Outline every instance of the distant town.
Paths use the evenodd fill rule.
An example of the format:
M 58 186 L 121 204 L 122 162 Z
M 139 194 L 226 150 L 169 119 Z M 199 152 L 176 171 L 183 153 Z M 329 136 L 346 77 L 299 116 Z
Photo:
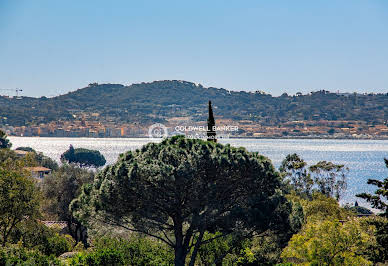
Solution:
M 220 127 L 225 126 L 232 126 L 238 130 L 222 132 L 232 138 L 319 138 L 333 138 L 338 139 L 342 138 L 363 139 L 388 139 L 388 128 L 387 124 L 374 125 L 366 123 L 362 121 L 357 122 L 353 121 L 329 121 L 325 120 L 313 121 L 291 121 L 278 126 L 261 125 L 249 120 L 236 121 L 229 119 L 220 119 L 217 120 Z M 153 124 L 130 123 L 117 125 L 116 123 L 106 123 L 95 121 L 76 120 L 74 121 L 60 121 L 37 125 L 25 126 L 1 126 L 8 136 L 45 137 L 79 137 L 102 138 L 118 138 L 141 137 L 148 137 L 149 133 L 149 127 Z M 183 134 L 192 135 L 199 132 L 192 130 L 183 132 L 175 129 L 179 126 L 196 127 L 206 125 L 206 121 L 194 121 L 189 117 L 187 118 L 178 117 L 169 119 L 167 123 L 162 123 L 167 127 L 169 135 Z

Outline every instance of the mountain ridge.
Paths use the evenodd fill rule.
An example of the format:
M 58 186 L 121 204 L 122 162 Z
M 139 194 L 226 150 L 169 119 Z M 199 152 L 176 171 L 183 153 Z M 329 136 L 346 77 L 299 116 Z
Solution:
M 44 97 L 37 98 L 31 97 L 21 97 L 21 99 L 0 97 L 0 124 L 6 124 L 16 126 L 39 124 L 54 121 L 77 119 L 82 114 L 98 113 L 100 121 L 109 120 L 118 123 L 147 123 L 160 122 L 173 117 L 190 117 L 195 120 L 203 120 L 206 115 L 206 105 L 209 99 L 214 103 L 216 116 L 227 119 L 237 120 L 250 120 L 258 123 L 272 125 L 301 120 L 307 121 L 326 120 L 333 120 L 360 121 L 367 124 L 382 124 L 388 120 L 388 93 L 374 94 L 342 94 L 334 93 L 323 90 L 304 95 L 296 95 L 292 96 L 285 94 L 275 97 L 260 91 L 255 92 L 226 90 L 222 88 L 206 87 L 192 82 L 175 80 L 162 80 L 160 81 L 136 83 L 127 86 L 120 84 L 102 84 L 92 83 L 85 87 L 65 94 L 50 98 Z

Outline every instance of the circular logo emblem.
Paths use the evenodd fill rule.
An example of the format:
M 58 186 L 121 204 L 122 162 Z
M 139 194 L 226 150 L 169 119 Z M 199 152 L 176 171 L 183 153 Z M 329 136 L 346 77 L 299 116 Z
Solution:
M 160 123 L 157 123 L 150 126 L 148 132 L 149 138 L 167 138 L 168 136 L 168 132 L 167 127 Z

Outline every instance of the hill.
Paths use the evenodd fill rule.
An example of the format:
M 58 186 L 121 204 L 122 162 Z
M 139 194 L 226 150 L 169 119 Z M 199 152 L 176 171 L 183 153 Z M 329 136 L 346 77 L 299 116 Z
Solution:
M 93 117 L 102 122 L 107 121 L 115 123 L 139 123 L 150 124 L 156 122 L 161 122 L 173 117 L 190 117 L 195 121 L 206 120 L 207 101 L 211 99 L 215 107 L 215 113 L 220 118 L 231 119 L 236 121 L 247 120 L 263 125 L 282 125 L 291 121 L 357 121 L 362 124 L 369 125 L 385 124 L 388 119 L 388 93 L 382 94 L 339 94 L 326 91 L 318 91 L 303 95 L 299 94 L 292 96 L 285 94 L 276 98 L 263 92 L 230 91 L 211 87 L 207 88 L 190 82 L 170 80 L 147 83 L 133 84 L 129 86 L 118 84 L 101 84 L 93 83 L 86 87 L 63 95 L 51 98 L 41 97 L 42 98 L 22 97 L 21 99 L 0 97 L 0 124 L 6 124 L 14 126 L 35 125 L 52 121 L 70 121 L 84 117 Z

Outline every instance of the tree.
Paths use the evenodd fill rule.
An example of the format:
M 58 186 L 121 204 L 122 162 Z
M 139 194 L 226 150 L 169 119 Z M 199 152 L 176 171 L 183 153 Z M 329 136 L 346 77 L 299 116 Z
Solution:
M 82 167 L 99 167 L 105 165 L 106 161 L 105 158 L 100 152 L 96 150 L 92 150 L 81 148 L 74 149 L 72 145 L 70 145 L 69 149 L 61 155 L 61 162 L 74 163 L 78 164 Z
M 33 219 L 39 216 L 39 209 L 40 199 L 38 191 L 35 186 L 34 181 L 26 176 L 21 170 L 17 171 L 17 170 L 6 168 L 3 164 L 0 167 L 0 237 L 2 245 L 5 246 L 12 231 L 15 230 L 16 226 L 27 219 Z
M 33 155 L 35 155 L 35 159 L 39 165 L 53 170 L 55 171 L 56 170 L 59 168 L 58 163 L 49 157 L 45 155 L 41 152 L 37 152 Z
M 313 177 L 315 183 L 318 187 L 318 191 L 327 196 L 335 198 L 338 200 L 341 198 L 347 186 L 346 177 L 348 170 L 344 165 L 335 164 L 331 162 L 321 161 L 316 164 L 309 167 L 310 172 Z
M 19 147 L 15 149 L 18 150 L 20 150 L 28 152 L 34 154 L 34 159 L 36 160 L 37 164 L 44 167 L 49 168 L 53 170 L 57 170 L 59 166 L 58 167 L 58 163 L 49 157 L 44 155 L 42 152 L 38 152 L 33 149 L 34 148 L 28 147 Z
M 375 243 L 372 234 L 373 229 L 362 226 L 359 220 L 356 218 L 341 224 L 338 220 L 314 221 L 307 223 L 303 230 L 292 237 L 287 247 L 283 250 L 282 257 L 287 261 L 297 262 L 304 265 L 357 265 L 364 266 L 373 264 L 367 258 L 368 248 Z
M 173 248 L 175 253 L 175 265 L 185 265 L 186 258 L 191 250 L 189 265 L 194 265 L 199 248 L 204 244 L 211 242 L 215 238 L 203 240 L 206 232 L 220 232 L 219 237 L 233 235 L 241 239 L 270 230 L 286 230 L 289 226 L 289 216 L 291 205 L 281 193 L 281 180 L 268 159 L 256 153 L 247 152 L 244 148 L 237 148 L 197 139 L 186 139 L 180 135 L 165 140 L 158 144 L 150 143 L 135 151 L 122 154 L 116 164 L 107 167 L 96 176 L 93 185 L 85 186 L 81 195 L 71 205 L 71 209 L 76 217 L 90 226 L 101 224 L 118 226 L 130 231 L 143 233 L 158 239 Z
M 211 101 L 209 101 L 208 108 L 208 113 L 209 111 L 207 123 L 208 124 L 207 133 L 207 139 L 208 141 L 212 141 L 217 142 L 215 128 L 215 121 L 212 108 Z
M 56 256 L 60 255 L 71 250 L 71 249 L 74 244 L 74 240 L 68 235 L 59 235 L 57 229 L 48 227 L 39 220 L 33 220 L 29 219 L 29 220 L 23 222 L 17 226 L 16 230 L 11 234 L 9 242 L 14 243 L 20 243 L 24 248 L 39 250 L 44 254 L 49 256 L 53 254 Z
M 283 177 L 287 180 L 298 195 L 310 198 L 311 197 L 312 189 L 314 182 L 312 178 L 310 173 L 308 173 L 306 167 L 307 163 L 295 153 L 287 155 L 285 159 L 283 160 L 279 170 L 283 175 Z
M 72 200 L 79 196 L 81 188 L 84 184 L 88 184 L 93 181 L 94 173 L 85 169 L 80 168 L 73 165 L 67 165 L 65 164 L 56 171 L 52 172 L 51 174 L 44 178 L 40 185 L 46 201 L 44 205 L 44 210 L 47 215 L 53 218 L 66 221 L 70 235 L 74 238 L 77 243 L 81 241 L 83 242 L 84 246 L 87 246 L 87 241 L 86 228 L 76 219 L 73 216 L 69 210 L 69 206 Z
M 368 224 L 373 226 L 376 228 L 374 236 L 375 236 L 377 244 L 376 246 L 371 246 L 370 250 L 371 256 L 373 262 L 383 262 L 383 263 L 388 261 L 388 218 L 384 217 L 376 216 L 370 216 L 366 221 Z
M 346 176 L 348 169 L 344 165 L 336 164 L 331 162 L 323 161 L 318 162 L 318 163 L 307 168 L 307 164 L 299 155 L 294 153 L 295 154 L 290 154 L 283 160 L 279 170 L 290 189 L 296 192 L 295 194 L 302 197 L 311 199 L 313 191 L 317 191 L 329 197 L 332 197 L 338 200 L 340 199 L 347 187 Z
M 16 153 L 12 150 L 8 149 L 0 149 L 0 164 L 1 164 L 8 160 L 17 161 L 19 158 Z
M 374 225 L 376 228 L 376 239 L 379 246 L 376 250 L 377 252 L 376 261 L 383 262 L 388 260 L 388 202 L 387 204 L 388 196 L 388 177 L 382 181 L 373 179 L 368 179 L 367 184 L 371 184 L 377 187 L 374 195 L 366 193 L 357 194 L 356 196 L 364 199 L 372 205 L 372 207 L 378 209 L 382 211 L 379 216 L 382 216 L 370 220 L 370 224 Z M 386 167 L 388 168 L 388 159 L 384 159 Z
M 374 179 L 368 179 L 367 184 L 370 184 L 376 186 L 377 188 L 374 195 L 373 195 L 366 193 L 357 194 L 356 196 L 364 199 L 371 204 L 373 208 L 379 209 L 383 212 L 382 215 L 388 218 L 388 202 L 387 204 L 388 198 L 388 177 L 382 181 Z M 388 168 L 388 159 L 384 159 L 386 167 Z
M 12 144 L 9 140 L 8 138 L 7 140 L 7 136 L 1 129 L 0 131 L 0 149 L 7 148 L 11 148 Z
M 350 216 L 354 216 L 353 212 L 344 208 L 341 208 L 337 200 L 331 197 L 328 197 L 318 192 L 313 192 L 311 199 L 307 200 L 301 200 L 301 204 L 302 204 L 306 222 L 313 221 L 329 219 L 332 220 L 341 220 L 345 219 Z
M 204 240 L 215 238 L 213 241 L 210 242 L 201 246 L 198 252 L 199 258 L 202 264 L 206 265 L 210 265 L 213 263 L 216 265 L 222 265 L 222 261 L 221 257 L 225 257 L 227 253 L 231 253 L 233 240 L 231 236 L 222 237 L 214 238 L 218 236 L 222 233 L 218 232 L 213 234 L 206 232 L 204 235 Z M 218 260 L 220 262 L 217 264 Z
M 304 222 L 304 218 L 303 209 L 299 202 L 290 201 L 292 202 L 292 211 L 289 217 L 290 225 L 290 229 L 277 232 L 268 231 L 261 235 L 255 236 L 251 238 L 235 242 L 233 238 L 221 239 L 216 239 L 216 246 L 211 243 L 205 245 L 205 247 L 210 244 L 211 249 L 208 251 L 209 255 L 214 256 L 217 260 L 208 260 L 206 265 L 213 265 L 219 261 L 217 265 L 235 265 L 236 260 L 238 265 L 274 265 L 281 262 L 280 256 L 282 251 L 286 246 L 292 236 L 293 235 L 299 232 Z M 230 245 L 230 250 L 226 249 L 227 253 L 222 254 L 223 249 L 221 248 Z M 202 257 L 200 261 L 204 262 Z

